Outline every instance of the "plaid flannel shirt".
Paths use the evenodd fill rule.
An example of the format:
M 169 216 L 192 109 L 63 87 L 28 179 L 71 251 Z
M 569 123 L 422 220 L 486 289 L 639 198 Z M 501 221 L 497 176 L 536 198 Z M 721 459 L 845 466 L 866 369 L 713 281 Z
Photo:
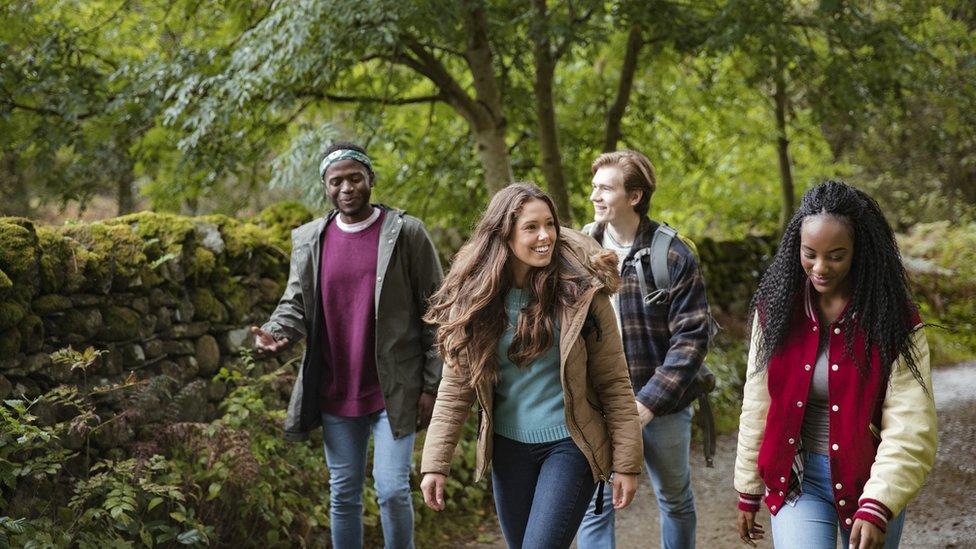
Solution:
M 633 245 L 621 271 L 621 284 L 619 292 L 619 309 L 622 337 L 632 385 L 637 399 L 657 417 L 681 411 L 697 398 L 704 390 L 694 381 L 707 353 L 709 336 L 708 306 L 703 276 L 693 252 L 678 237 L 672 241 L 668 254 L 668 266 L 671 282 L 669 300 L 665 304 L 644 305 L 633 259 L 634 252 L 651 245 L 653 235 L 659 224 L 645 217 L 641 220 Z M 601 244 L 606 225 L 596 223 L 591 234 Z M 645 258 L 642 263 L 647 282 L 653 281 L 649 258 Z

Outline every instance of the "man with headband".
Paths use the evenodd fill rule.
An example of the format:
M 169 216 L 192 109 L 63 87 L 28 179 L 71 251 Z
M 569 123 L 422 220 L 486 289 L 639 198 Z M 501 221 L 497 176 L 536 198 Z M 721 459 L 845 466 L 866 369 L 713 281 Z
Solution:
M 413 548 L 413 510 L 409 480 L 415 433 L 429 423 L 441 374 L 441 361 L 433 348 L 433 330 L 422 322 L 429 296 L 439 287 L 443 275 L 435 248 L 422 222 L 398 209 L 369 203 L 376 175 L 364 148 L 342 141 L 329 146 L 318 170 L 326 195 L 334 207 L 327 215 L 293 230 L 290 273 L 286 289 L 269 321 L 262 328 L 252 327 L 258 351 L 274 353 L 305 336 L 306 348 L 285 419 L 285 437 L 304 441 L 312 430 L 321 424 L 331 489 L 330 523 L 333 547 L 363 547 L 362 500 L 369 437 L 374 440 L 373 472 L 386 547 Z

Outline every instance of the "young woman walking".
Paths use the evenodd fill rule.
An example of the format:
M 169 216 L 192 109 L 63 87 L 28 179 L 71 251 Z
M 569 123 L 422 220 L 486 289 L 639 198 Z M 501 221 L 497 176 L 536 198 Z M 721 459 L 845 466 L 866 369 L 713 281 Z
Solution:
M 532 184 L 512 184 L 495 195 L 469 241 L 459 251 L 441 289 L 432 297 L 426 320 L 437 326 L 436 345 L 446 363 L 423 453 L 421 488 L 427 505 L 436 510 L 444 509 L 444 486 L 463 423 L 475 400 L 480 408 L 476 476 L 480 480 L 491 465 L 496 509 L 507 544 L 515 549 L 569 547 L 598 482 L 612 482 L 614 509 L 627 507 L 635 492 L 642 461 L 640 426 L 617 325 L 608 295 L 617 288 L 616 256 L 604 253 L 593 239 L 559 225 L 552 199 Z
M 834 548 L 839 527 L 844 548 L 897 548 L 907 503 L 914 497 L 934 463 L 936 440 L 936 421 L 927 344 L 894 237 L 877 203 L 863 192 L 841 182 L 826 182 L 808 191 L 786 229 L 775 258 L 763 277 L 754 300 L 754 324 L 740 424 L 734 483 L 739 495 L 738 536 L 749 545 L 764 535 L 755 518 L 762 498 L 770 510 L 774 546 L 785 548 Z

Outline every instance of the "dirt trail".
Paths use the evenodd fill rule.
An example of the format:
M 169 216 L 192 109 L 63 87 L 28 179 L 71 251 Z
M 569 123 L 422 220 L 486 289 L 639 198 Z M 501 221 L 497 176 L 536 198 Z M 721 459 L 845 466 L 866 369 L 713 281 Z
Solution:
M 906 524 L 901 543 L 903 549 L 956 548 L 976 548 L 976 423 L 976 361 L 935 370 L 933 378 L 939 421 L 939 445 L 935 467 L 917 498 L 909 505 Z M 714 468 L 706 468 L 697 446 L 692 453 L 692 475 L 698 513 L 697 547 L 707 549 L 744 548 L 735 533 L 735 495 L 732 491 L 732 472 L 735 450 L 735 433 L 719 437 Z M 619 549 L 658 547 L 660 534 L 657 507 L 647 477 L 643 474 L 641 487 L 633 504 L 617 515 L 617 539 Z M 505 542 L 495 526 L 493 541 L 465 546 L 483 549 L 505 548 Z M 760 521 L 769 532 L 769 514 L 764 510 L 760 515 Z M 758 547 L 769 549 L 773 544 L 767 539 Z

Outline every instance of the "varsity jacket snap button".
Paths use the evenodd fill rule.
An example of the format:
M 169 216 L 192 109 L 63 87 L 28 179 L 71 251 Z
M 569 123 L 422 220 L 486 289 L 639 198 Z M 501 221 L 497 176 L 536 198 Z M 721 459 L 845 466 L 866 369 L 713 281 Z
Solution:
M 831 411 L 837 412 L 839 410 L 839 406 L 837 405 L 832 405 L 831 409 L 833 410 Z
M 806 371 L 810 371 L 811 370 L 811 366 L 810 364 L 806 364 L 804 367 L 804 368 Z
M 845 518 L 845 523 L 849 525 L 852 523 L 852 519 L 851 518 L 847 518 L 846 520 Z
M 773 512 L 775 512 L 777 507 L 774 505 L 770 507 L 770 510 Z
M 778 493 L 780 497 L 784 496 L 784 492 L 783 491 L 779 491 Z
M 780 481 L 781 483 L 785 483 L 786 482 L 786 478 L 784 477 L 780 477 Z
M 803 402 L 801 401 L 799 401 L 796 403 L 797 407 L 801 407 L 803 406 Z
M 795 444 L 795 439 L 793 438 L 789 438 L 788 441 L 789 444 L 791 445 Z
M 842 507 L 846 505 L 846 501 L 843 499 L 842 499 L 838 501 L 839 506 L 843 506 Z
M 837 364 L 835 364 L 831 366 L 832 371 L 838 371 L 839 367 Z
M 834 328 L 834 334 L 840 334 L 841 331 L 840 328 Z
M 835 487 L 837 490 L 841 490 L 842 488 L 843 487 L 841 483 L 837 483 L 835 486 Z
M 839 450 L 839 445 L 835 443 L 831 446 L 832 450 L 836 451 Z
M 815 331 L 817 331 L 817 327 L 815 326 L 813 326 L 812 330 Z

